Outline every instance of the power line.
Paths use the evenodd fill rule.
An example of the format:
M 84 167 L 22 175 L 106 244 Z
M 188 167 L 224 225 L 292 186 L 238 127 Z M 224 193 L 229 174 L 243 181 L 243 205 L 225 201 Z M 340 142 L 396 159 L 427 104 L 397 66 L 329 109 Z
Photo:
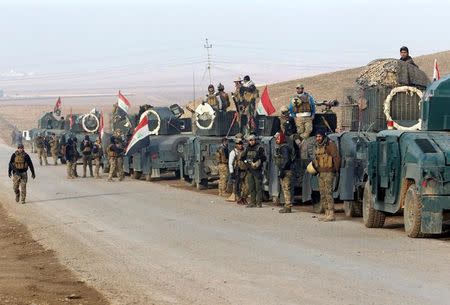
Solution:
M 204 47 L 207 51 L 207 68 L 209 75 L 209 80 L 210 84 L 212 83 L 211 72 L 211 59 L 209 50 L 212 48 L 212 44 L 209 44 L 208 39 L 209 38 L 206 38 L 206 42 L 204 46 Z

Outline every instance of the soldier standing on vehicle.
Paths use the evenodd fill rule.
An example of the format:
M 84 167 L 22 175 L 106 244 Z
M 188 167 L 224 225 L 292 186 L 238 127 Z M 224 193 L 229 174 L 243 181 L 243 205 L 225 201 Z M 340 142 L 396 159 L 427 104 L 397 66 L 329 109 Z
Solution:
M 225 89 L 223 84 L 219 83 L 217 87 L 218 91 L 216 94 L 216 97 L 218 101 L 219 105 L 218 109 L 221 111 L 225 111 L 225 113 L 230 105 L 230 101 L 228 93 L 227 93 L 223 90 Z
M 243 98 L 246 107 L 247 121 L 248 119 L 245 134 L 251 134 L 256 127 L 254 119 L 256 115 L 256 101 L 259 96 L 259 92 L 254 83 L 247 74 L 244 78 L 243 83 L 240 89 L 240 93 Z
M 48 166 L 47 156 L 47 153 L 45 149 L 46 147 L 45 138 L 40 132 L 37 137 L 35 139 L 35 145 L 38 156 L 39 162 L 39 163 L 42 167 L 43 163 Z
M 65 156 L 67 168 L 67 178 L 70 179 L 74 179 L 75 177 L 75 165 L 77 161 L 78 157 L 78 153 L 76 149 L 76 144 L 74 143 L 72 138 L 70 138 L 66 141 L 65 150 Z
M 49 142 L 51 153 L 54 163 L 55 167 L 57 164 L 58 156 L 59 152 L 58 149 L 59 145 L 58 140 L 55 134 L 53 133 L 49 141 Z
M 297 129 L 294 118 L 291 116 L 289 110 L 287 106 L 282 106 L 280 110 L 281 113 L 280 118 L 280 127 L 282 132 L 284 133 L 285 137 L 290 137 L 293 135 L 297 134 Z
M 318 131 L 316 135 L 315 154 L 315 158 L 312 162 L 313 167 L 318 173 L 320 197 L 321 204 L 325 211 L 325 215 L 320 216 L 319 219 L 327 222 L 335 220 L 334 212 L 333 185 L 334 179 L 340 168 L 340 157 L 335 143 L 325 135 L 324 131 Z
M 315 113 L 315 102 L 313 97 L 308 93 L 304 91 L 304 85 L 300 84 L 296 85 L 297 94 L 292 97 L 290 103 L 289 110 L 291 114 L 295 121 L 297 127 L 297 131 L 301 139 L 301 140 L 305 139 L 309 137 L 311 133 L 313 128 L 312 123 Z
M 25 204 L 26 194 L 26 186 L 28 177 L 27 172 L 28 168 L 30 169 L 33 179 L 35 179 L 35 173 L 33 164 L 30 157 L 24 150 L 23 144 L 19 144 L 15 153 L 12 154 L 10 160 L 8 168 L 8 177 L 13 178 L 13 189 L 15 193 L 15 201 Z
M 292 203 L 292 178 L 293 174 L 291 169 L 292 163 L 292 150 L 286 142 L 285 136 L 283 132 L 280 132 L 275 135 L 276 141 L 276 147 L 274 157 L 275 163 L 278 169 L 278 176 L 280 183 L 281 190 L 284 196 L 285 203 L 283 208 L 278 211 L 281 213 L 291 213 Z
M 92 154 L 93 144 L 90 140 L 88 135 L 85 135 L 85 139 L 81 142 L 80 146 L 80 150 L 82 155 L 83 169 L 83 178 L 86 178 L 87 167 L 89 167 L 90 177 L 93 177 L 92 158 Z
M 409 50 L 406 46 L 402 46 L 400 49 L 400 60 L 413 65 L 416 67 L 418 67 L 417 66 L 410 55 L 409 54 Z
M 220 146 L 217 151 L 216 155 L 216 159 L 218 163 L 219 179 L 218 187 L 219 191 L 219 196 L 226 196 L 227 194 L 227 189 L 228 173 L 229 175 L 228 169 L 229 151 L 228 144 L 228 140 L 227 138 L 223 138 Z
M 242 81 L 240 77 L 239 77 L 234 81 L 235 85 L 235 90 L 232 94 L 232 98 L 234 102 L 235 107 L 238 114 L 238 118 L 237 121 L 239 125 L 240 132 L 244 132 L 243 128 L 244 128 L 242 120 L 243 120 L 243 115 L 245 115 L 246 107 L 247 107 L 241 94 Z
M 219 109 L 219 102 L 216 94 L 215 91 L 214 85 L 210 84 L 208 87 L 208 93 L 203 103 L 207 103 L 216 111 L 220 110 Z
M 92 152 L 92 157 L 94 161 L 95 165 L 95 171 L 94 169 L 95 174 L 95 178 L 100 178 L 100 166 L 102 155 L 103 155 L 102 150 L 101 141 L 99 137 L 93 145 Z
M 246 177 L 247 186 L 251 197 L 250 202 L 247 206 L 248 208 L 257 207 L 262 207 L 262 168 L 263 164 L 266 160 L 265 152 L 263 147 L 259 145 L 256 141 L 256 136 L 252 133 L 248 138 L 248 145 L 246 149 L 243 153 L 241 157 L 241 161 L 244 162 L 247 168 Z

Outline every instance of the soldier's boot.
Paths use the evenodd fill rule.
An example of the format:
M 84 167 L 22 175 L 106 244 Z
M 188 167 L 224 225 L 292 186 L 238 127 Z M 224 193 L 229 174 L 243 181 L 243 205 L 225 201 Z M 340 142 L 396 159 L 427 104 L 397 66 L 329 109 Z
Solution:
M 18 202 L 19 202 L 20 198 L 20 191 L 19 191 L 15 193 L 15 201 Z
M 248 203 L 250 204 L 246 204 L 246 208 L 254 208 L 258 206 L 254 203 Z
M 235 202 L 236 200 L 236 195 L 237 194 L 233 193 L 226 199 L 226 201 L 231 202 Z
M 107 181 L 110 182 L 114 182 L 114 179 L 112 178 L 108 178 Z
M 284 207 L 278 211 L 280 212 L 278 213 L 290 213 L 292 212 L 290 206 L 289 208 L 285 207 Z
M 335 221 L 335 219 L 334 210 L 330 210 L 327 217 L 322 221 L 326 222 L 330 222 Z
M 328 212 L 326 209 L 325 212 L 326 213 L 319 215 L 318 219 L 319 221 L 323 221 L 327 218 L 329 213 Z
M 25 194 L 22 193 L 21 196 L 22 194 L 21 198 L 21 202 L 19 203 L 24 204 L 25 204 L 25 196 L 26 198 Z

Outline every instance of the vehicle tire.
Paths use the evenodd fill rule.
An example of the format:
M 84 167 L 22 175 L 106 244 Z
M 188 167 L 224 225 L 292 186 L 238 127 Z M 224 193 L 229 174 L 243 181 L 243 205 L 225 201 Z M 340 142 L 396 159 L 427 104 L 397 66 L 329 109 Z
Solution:
M 422 206 L 421 197 L 419 193 L 415 184 L 411 184 L 407 190 L 404 203 L 404 219 L 405 231 L 408 237 L 417 238 L 423 237 L 425 235 L 421 231 L 421 222 Z
M 369 228 L 379 228 L 383 227 L 385 220 L 385 214 L 382 212 L 374 209 L 373 204 L 374 199 L 372 193 L 370 184 L 367 180 L 364 190 L 363 203 L 363 221 L 365 226 Z
M 142 174 L 142 172 L 138 171 L 133 171 L 133 176 L 132 174 L 133 179 L 139 180 L 141 178 Z
M 179 179 L 181 178 L 181 174 L 180 170 L 175 170 L 174 173 L 176 178 Z
M 362 212 L 362 202 L 358 201 L 344 201 L 344 204 L 343 204 L 345 216 L 350 217 L 361 217 L 363 213 Z

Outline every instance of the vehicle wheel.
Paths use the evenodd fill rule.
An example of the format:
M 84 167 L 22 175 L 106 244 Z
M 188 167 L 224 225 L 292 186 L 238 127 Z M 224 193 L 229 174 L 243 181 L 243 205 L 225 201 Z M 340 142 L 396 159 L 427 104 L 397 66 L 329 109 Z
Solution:
M 138 171 L 133 171 L 133 176 L 132 174 L 133 179 L 139 180 L 141 178 L 142 174 L 142 172 Z
M 421 232 L 421 222 L 422 206 L 421 197 L 419 193 L 415 184 L 411 184 L 407 190 L 405 198 L 404 213 L 404 219 L 405 231 L 408 236 L 414 238 L 423 237 L 423 234 Z
M 176 178 L 179 179 L 181 178 L 181 174 L 180 170 L 175 170 L 175 172 L 174 173 Z
M 384 225 L 385 219 L 385 214 L 382 212 L 374 209 L 373 204 L 374 199 L 373 198 L 371 190 L 371 186 L 367 180 L 364 190 L 363 203 L 363 221 L 365 226 L 369 228 L 380 228 Z
M 358 201 L 344 201 L 344 212 L 347 217 L 361 217 L 363 213 L 362 212 L 362 202 Z

